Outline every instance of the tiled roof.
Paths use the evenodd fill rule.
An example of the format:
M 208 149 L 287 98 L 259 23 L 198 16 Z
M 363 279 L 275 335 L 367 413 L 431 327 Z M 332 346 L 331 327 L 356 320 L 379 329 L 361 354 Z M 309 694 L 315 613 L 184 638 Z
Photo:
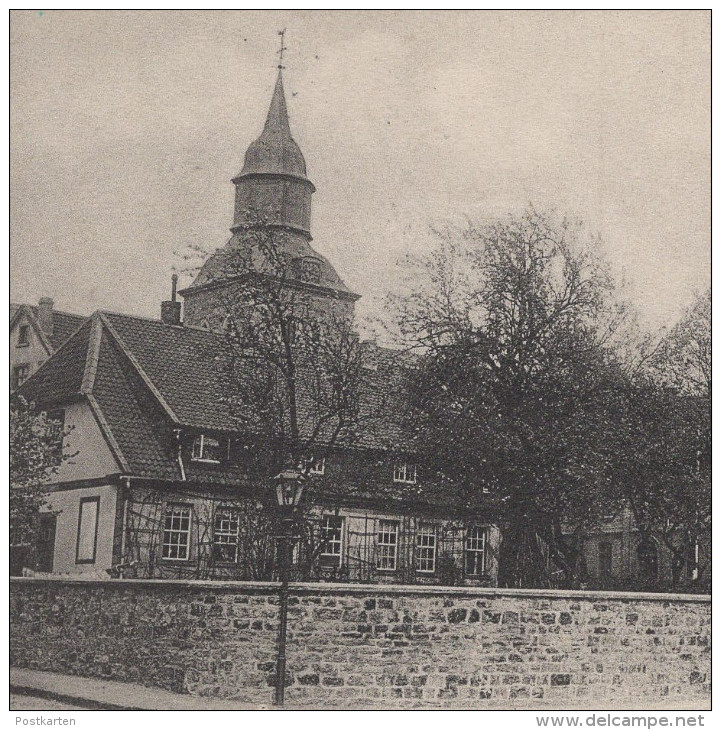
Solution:
M 31 387 L 26 388 L 24 383 L 18 392 L 32 400 L 45 404 L 63 402 L 80 394 L 87 357 L 92 326 L 91 320 L 87 320 L 85 324 L 49 359 L 38 369 L 26 383 L 32 382 Z
M 241 428 L 227 401 L 228 379 L 218 361 L 225 345 L 222 335 L 197 328 L 167 325 L 160 321 L 111 313 L 96 313 L 48 360 L 18 389 L 20 394 L 43 405 L 84 397 L 93 399 L 109 432 L 108 438 L 115 443 L 131 474 L 155 479 L 178 480 L 180 476 L 174 427 L 200 431 L 240 433 Z M 364 369 L 360 395 L 360 417 L 356 433 L 342 433 L 341 442 L 355 447 L 399 451 L 409 449 L 410 444 L 397 413 L 404 413 L 400 371 L 391 352 L 376 350 L 372 369 Z M 244 480 L 242 473 L 226 467 L 202 467 L 186 462 L 186 477 L 193 481 L 240 485 Z
M 160 394 L 178 423 L 202 429 L 233 431 L 237 429 L 237 422 L 231 415 L 223 400 L 227 388 L 223 374 L 215 359 L 223 349 L 223 336 L 202 329 L 167 325 L 159 321 L 108 313 L 104 313 L 103 317 L 119 341 L 133 357 L 140 368 Z
M 103 330 L 98 355 L 97 369 L 92 387 L 92 392 L 133 475 L 154 478 L 176 480 L 181 477 L 177 462 L 173 458 L 171 432 L 151 394 L 143 389 L 136 373 L 132 372 L 122 353 L 107 331 Z
M 78 329 L 87 318 L 83 316 L 57 311 L 53 311 L 53 331 L 49 338 L 53 346 L 56 350 L 60 348 L 65 341 Z

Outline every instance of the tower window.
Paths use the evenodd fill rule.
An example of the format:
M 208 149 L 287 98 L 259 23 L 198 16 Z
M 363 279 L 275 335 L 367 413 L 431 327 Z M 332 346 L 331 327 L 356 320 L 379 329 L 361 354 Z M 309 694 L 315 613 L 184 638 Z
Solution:
M 214 557 L 217 562 L 237 562 L 238 553 L 239 531 L 239 519 L 237 511 L 227 508 L 220 508 L 215 512 L 214 529 Z
M 321 262 L 314 258 L 306 257 L 299 260 L 297 264 L 298 275 L 301 280 L 312 283 L 319 283 L 321 276 Z
M 305 467 L 308 474 L 315 475 L 324 475 L 325 471 L 325 458 L 316 459 L 312 457 L 305 460 Z
M 166 508 L 163 537 L 162 558 L 172 560 L 189 560 L 191 509 L 188 505 L 168 505 Z
M 100 497 L 81 498 L 79 506 L 76 551 L 76 563 L 94 563 L 96 558 L 97 536 Z
M 29 325 L 20 325 L 18 332 L 18 337 L 17 346 L 29 346 Z
M 321 564 L 330 567 L 340 567 L 342 559 L 343 525 L 343 518 L 334 516 L 324 516 L 321 523 L 321 534 L 322 546 L 320 556 Z
M 598 548 L 599 570 L 599 576 L 602 578 L 607 578 L 611 576 L 612 570 L 612 542 L 604 541 L 599 543 Z

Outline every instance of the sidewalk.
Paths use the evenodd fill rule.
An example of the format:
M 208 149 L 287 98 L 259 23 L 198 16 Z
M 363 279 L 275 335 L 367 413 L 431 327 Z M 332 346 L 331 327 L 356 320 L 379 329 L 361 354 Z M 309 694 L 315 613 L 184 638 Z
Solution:
M 249 705 L 230 700 L 185 695 L 135 684 L 10 667 L 10 693 L 37 699 L 37 710 L 45 709 L 43 702 L 58 702 L 90 710 L 177 710 L 181 711 L 212 710 L 261 710 L 274 709 L 272 703 Z M 558 702 L 529 699 L 519 699 L 512 701 L 483 703 L 483 707 L 470 708 L 460 703 L 458 709 L 499 710 L 569 711 L 601 711 L 596 707 L 590 707 L 580 698 L 564 706 Z M 706 711 L 710 709 L 710 701 L 697 698 L 680 699 L 639 698 L 632 708 L 620 702 L 617 706 L 604 711 Z M 352 699 L 337 707 L 322 706 L 316 709 L 398 709 L 393 700 L 387 700 L 385 705 L 376 702 L 373 706 L 355 705 Z M 439 709 L 432 705 L 424 706 L 421 702 L 415 709 Z M 312 709 L 308 706 L 296 707 L 289 703 L 285 709 Z
M 42 710 L 42 699 L 63 702 L 90 710 L 231 710 L 256 710 L 271 709 L 273 705 L 245 705 L 229 700 L 183 695 L 160 689 L 146 687 L 141 685 L 10 667 L 10 693 L 38 697 L 38 708 Z

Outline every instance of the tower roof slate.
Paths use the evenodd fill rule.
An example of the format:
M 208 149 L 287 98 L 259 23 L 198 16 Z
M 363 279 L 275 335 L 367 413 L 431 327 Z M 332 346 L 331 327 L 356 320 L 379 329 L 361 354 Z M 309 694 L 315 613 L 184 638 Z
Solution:
M 247 149 L 243 168 L 238 177 L 256 174 L 286 175 L 307 180 L 305 160 L 299 147 L 291 135 L 287 108 L 283 86 L 282 71 L 279 71 L 267 117 L 262 134 Z

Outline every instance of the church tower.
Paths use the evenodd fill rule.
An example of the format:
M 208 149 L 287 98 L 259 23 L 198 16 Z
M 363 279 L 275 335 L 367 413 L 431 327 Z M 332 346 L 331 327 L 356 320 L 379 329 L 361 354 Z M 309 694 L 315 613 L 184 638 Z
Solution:
M 311 246 L 311 197 L 316 189 L 307 176 L 305 158 L 291 134 L 281 68 L 279 70 L 268 113 L 262 133 L 247 149 L 242 170 L 232 181 L 236 188 L 232 235 L 225 247 L 207 259 L 192 285 L 180 293 L 184 298 L 184 320 L 187 325 L 214 326 L 221 315 L 219 303 L 232 285 L 222 264 L 230 252 L 241 251 L 248 247 L 252 234 L 248 221 L 262 221 L 262 227 L 272 233 L 273 239 L 292 263 L 289 277 L 291 286 L 302 288 L 309 299 L 313 301 L 318 312 L 329 311 L 345 317 L 352 315 L 355 301 L 360 297 L 347 288 L 331 264 Z

